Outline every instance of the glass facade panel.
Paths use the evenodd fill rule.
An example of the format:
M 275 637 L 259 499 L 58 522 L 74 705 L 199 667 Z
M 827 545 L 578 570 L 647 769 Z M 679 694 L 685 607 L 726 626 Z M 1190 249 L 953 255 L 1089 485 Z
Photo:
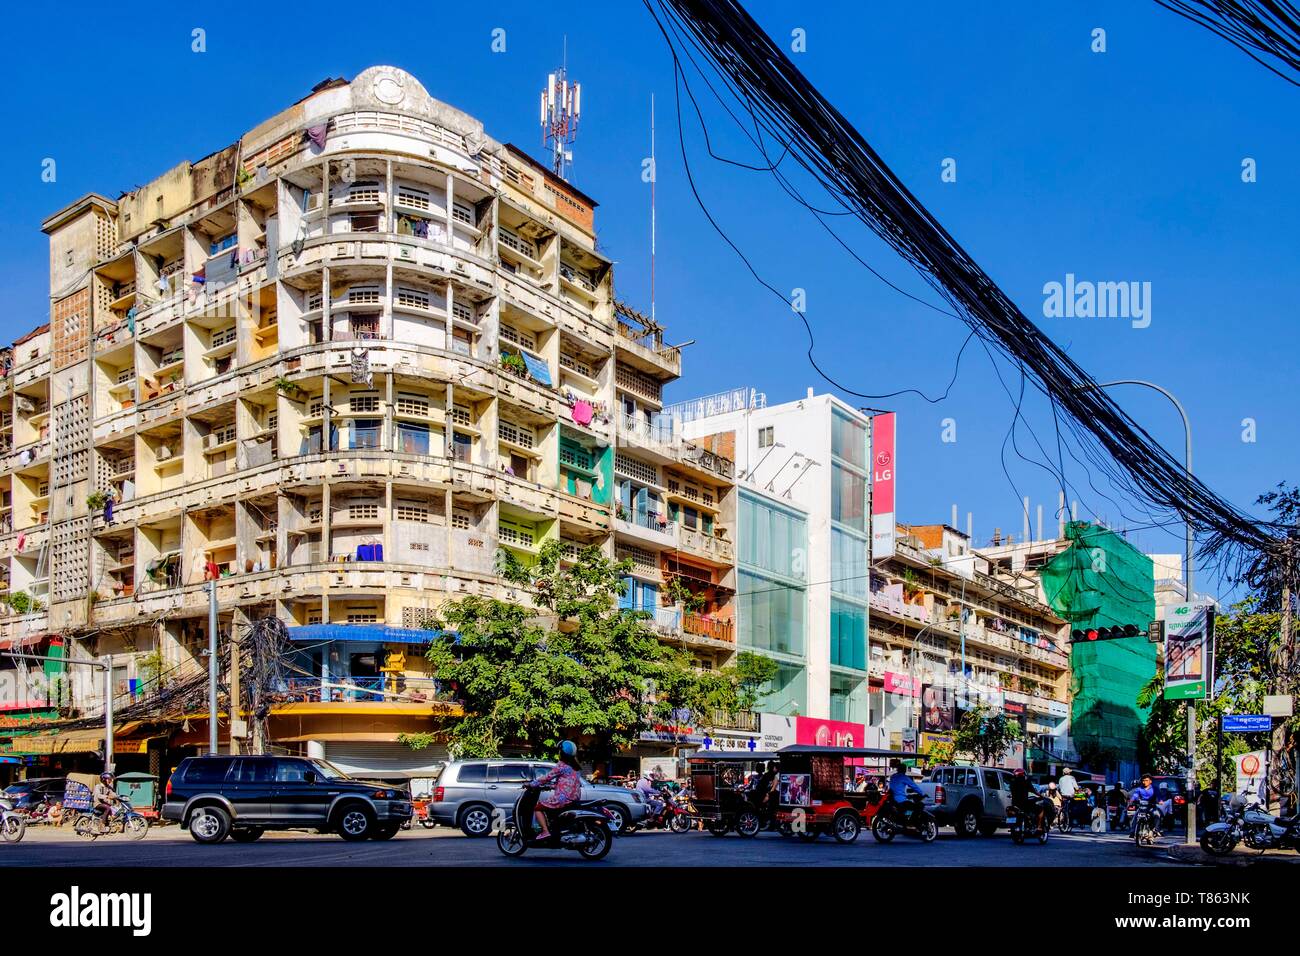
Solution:
M 739 575 L 738 603 L 740 626 L 740 645 L 760 651 L 770 651 L 796 656 L 803 656 L 805 647 L 805 593 L 804 588 L 781 583 L 767 578 L 741 571 Z
M 832 520 L 854 530 L 862 532 L 866 532 L 866 481 L 864 476 L 848 469 L 837 463 L 832 463 Z
M 742 493 L 740 504 L 739 563 L 743 566 L 792 579 L 804 579 L 806 572 L 806 551 L 807 543 L 806 520 L 803 515 Z
M 862 469 L 866 469 L 867 455 L 867 430 L 865 424 L 852 418 L 837 409 L 833 412 L 832 429 L 832 454 L 843 461 Z
M 832 593 L 864 601 L 868 600 L 868 540 L 864 537 L 859 537 L 838 528 L 832 528 L 831 585 Z
M 831 618 L 830 662 L 834 666 L 865 670 L 867 666 L 867 613 L 864 607 L 833 599 Z

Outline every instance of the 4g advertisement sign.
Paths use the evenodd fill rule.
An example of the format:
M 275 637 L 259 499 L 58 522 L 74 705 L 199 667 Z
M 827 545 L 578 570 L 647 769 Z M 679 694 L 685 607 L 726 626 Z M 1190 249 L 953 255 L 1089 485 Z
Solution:
M 1205 698 L 1213 677 L 1213 610 L 1207 605 L 1181 604 L 1165 606 L 1164 610 L 1165 630 L 1165 654 L 1166 672 L 1164 698 L 1172 700 L 1193 700 Z

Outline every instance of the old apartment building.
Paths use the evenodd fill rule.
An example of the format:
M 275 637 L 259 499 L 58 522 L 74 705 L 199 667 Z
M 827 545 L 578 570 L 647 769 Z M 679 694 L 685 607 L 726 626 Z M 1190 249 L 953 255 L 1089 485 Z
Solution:
M 514 147 L 489 138 L 479 121 L 430 97 L 413 75 L 377 66 L 348 81 L 332 80 L 207 158 L 183 163 L 117 200 L 91 193 L 50 216 L 43 225 L 50 247 L 50 323 L 10 346 L 0 402 L 0 566 L 8 603 L 0 644 L 84 658 L 112 655 L 115 696 L 128 701 L 162 675 L 204 667 L 209 580 L 215 583 L 222 632 L 274 614 L 302 648 L 287 699 L 271 717 L 279 741 L 370 771 L 435 756 L 404 753 L 396 735 L 436 727 L 448 694 L 423 667 L 424 626 L 444 601 L 467 594 L 510 596 L 493 572 L 499 548 L 528 560 L 548 540 L 632 559 L 627 605 L 650 610 L 662 639 L 686 646 L 705 667 L 725 663 L 733 649 L 735 481 L 732 461 L 689 443 L 661 414 L 663 387 L 681 374 L 681 355 L 656 323 L 616 299 L 611 261 L 596 249 L 594 201 Z M 12 718 L 53 714 L 64 700 L 6 701 Z M 207 737 L 200 719 L 168 736 L 171 746 Z M 82 714 L 104 708 L 89 687 L 71 704 Z

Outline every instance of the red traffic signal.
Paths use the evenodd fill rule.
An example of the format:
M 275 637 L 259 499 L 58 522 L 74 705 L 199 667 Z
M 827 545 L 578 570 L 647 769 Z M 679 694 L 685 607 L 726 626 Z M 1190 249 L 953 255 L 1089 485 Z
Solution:
M 1071 632 L 1071 643 L 1078 643 L 1110 640 L 1135 637 L 1145 632 L 1136 625 L 1128 624 L 1086 629 L 1076 629 Z

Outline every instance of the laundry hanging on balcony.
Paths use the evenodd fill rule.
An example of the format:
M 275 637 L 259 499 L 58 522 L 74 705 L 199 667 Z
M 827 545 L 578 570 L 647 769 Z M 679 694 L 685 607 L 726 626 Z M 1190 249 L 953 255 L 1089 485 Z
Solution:
M 326 143 L 328 123 L 307 127 L 305 131 L 306 136 L 317 150 L 323 149 Z
M 594 416 L 594 409 L 590 402 L 579 400 L 573 404 L 572 411 L 572 420 L 579 425 L 586 426 L 590 424 Z

